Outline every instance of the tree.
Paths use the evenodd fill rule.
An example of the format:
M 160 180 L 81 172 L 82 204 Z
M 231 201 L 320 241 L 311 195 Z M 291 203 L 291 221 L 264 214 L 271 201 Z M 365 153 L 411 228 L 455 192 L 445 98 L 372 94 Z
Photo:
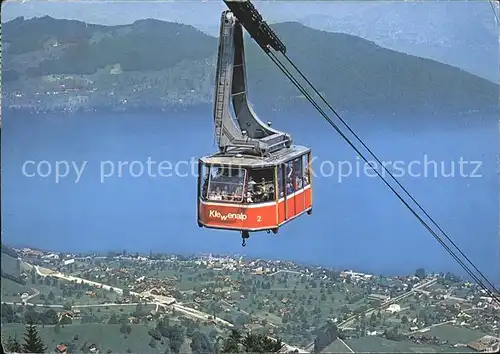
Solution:
M 314 352 L 321 352 L 325 348 L 331 343 L 339 337 L 339 330 L 333 322 L 330 321 L 317 331 L 317 335 L 314 342 Z
M 236 318 L 235 323 L 235 324 L 241 326 L 249 322 L 249 316 L 244 314 L 241 314 Z
M 55 310 L 53 309 L 49 309 L 45 311 L 40 315 L 43 324 L 53 325 L 58 323 L 58 316 Z
M 108 324 L 118 324 L 118 319 L 115 313 L 113 313 L 110 317 L 108 321 Z
M 2 323 L 4 319 L 7 323 L 10 323 L 15 322 L 16 318 L 17 317 L 15 312 L 11 305 L 4 303 L 1 306 L 1 313 Z
M 249 352 L 258 353 L 262 353 L 277 352 L 284 346 L 280 339 L 274 340 L 269 338 L 264 335 L 260 334 L 255 334 L 247 333 L 245 337 L 243 337 L 240 331 L 233 329 L 228 337 L 224 342 L 222 349 L 223 353 Z
M 54 294 L 51 290 L 48 295 L 48 300 L 53 301 L 55 298 Z
M 224 341 L 224 343 L 222 347 L 222 352 L 225 353 L 233 353 L 240 352 L 240 342 L 242 338 L 241 332 L 238 330 L 233 329 L 230 334 L 228 338 Z
M 125 322 L 122 322 L 120 329 L 120 332 L 123 334 L 127 333 L 127 326 Z
M 406 315 L 404 315 L 401 319 L 401 323 L 403 324 L 407 324 L 408 323 L 408 319 Z
M 415 272 L 415 276 L 419 278 L 421 280 L 425 279 L 426 275 L 425 270 L 422 268 L 418 268 Z
M 245 352 L 254 353 L 265 353 L 276 352 L 280 351 L 283 346 L 283 344 L 279 338 L 275 341 L 263 335 L 259 334 L 253 334 L 247 333 L 246 337 L 244 338 L 242 342 Z
M 24 353 L 45 353 L 47 349 L 41 339 L 35 325 L 31 321 L 26 325 L 25 336 L 25 342 L 22 347 Z
M 191 339 L 191 343 L 190 345 L 192 353 L 196 354 L 199 353 L 209 353 L 213 352 L 213 346 L 211 342 L 205 334 L 199 332 L 199 331 L 195 331 Z
M 5 346 L 6 352 L 18 353 L 22 352 L 22 347 L 18 340 L 17 341 L 17 336 L 16 334 L 13 338 L 9 335 Z

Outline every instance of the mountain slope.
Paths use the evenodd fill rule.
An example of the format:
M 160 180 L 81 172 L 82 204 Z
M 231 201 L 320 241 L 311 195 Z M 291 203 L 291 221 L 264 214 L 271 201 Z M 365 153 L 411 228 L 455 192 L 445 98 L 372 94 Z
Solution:
M 313 83 L 322 92 L 337 105 L 346 109 L 361 108 L 371 109 L 380 106 L 392 105 L 396 108 L 410 107 L 415 108 L 432 107 L 436 109 L 458 108 L 464 102 L 463 108 L 470 104 L 476 108 L 494 106 L 498 103 L 498 85 L 457 68 L 430 60 L 408 55 L 383 48 L 373 43 L 351 35 L 314 30 L 299 24 L 290 22 L 274 25 L 277 34 L 288 44 L 288 55 Z M 252 73 L 262 78 L 259 91 L 268 89 L 266 95 L 274 90 L 274 85 L 285 88 L 288 95 L 292 95 L 295 89 L 289 84 L 285 84 L 280 71 L 264 63 L 264 54 L 249 52 L 259 59 L 251 68 Z
M 203 58 L 212 55 L 215 50 L 217 43 L 214 38 L 206 35 L 190 26 L 148 19 L 137 21 L 130 25 L 109 27 L 97 25 L 87 25 L 78 21 L 62 20 L 46 17 L 25 21 L 19 18 L 4 25 L 4 42 L 8 44 L 7 51 L 7 65 L 10 70 L 11 56 L 22 55 L 29 53 L 37 53 L 42 61 L 36 66 L 28 66 L 28 74 L 35 77 L 44 74 L 94 74 L 98 69 L 119 62 L 123 71 L 137 71 L 158 70 L 172 66 L 183 60 Z
M 295 16 L 295 20 L 315 29 L 351 34 L 370 40 L 384 47 L 410 54 L 433 59 L 462 68 L 474 74 L 482 76 L 498 83 L 500 79 L 498 68 L 498 33 L 492 8 L 487 2 L 475 1 L 434 1 L 430 2 L 381 2 L 357 4 L 339 3 L 324 4 L 322 14 Z
M 117 108 L 143 107 L 162 108 L 179 104 L 186 105 L 209 103 L 212 97 L 217 39 L 201 32 L 190 26 L 154 20 L 140 20 L 130 25 L 114 26 L 87 25 L 81 22 L 42 17 L 29 20 L 18 18 L 3 25 L 4 63 L 2 76 L 4 84 L 4 98 L 8 106 L 49 109 L 110 107 Z M 364 111 L 382 110 L 389 111 L 441 110 L 450 111 L 490 108 L 496 107 L 498 99 L 498 85 L 448 65 L 388 50 L 355 36 L 314 30 L 294 22 L 275 24 L 276 31 L 286 44 L 290 56 L 325 96 L 342 109 Z M 247 40 L 248 76 L 251 100 L 258 105 L 287 105 L 304 102 L 295 88 L 252 41 Z

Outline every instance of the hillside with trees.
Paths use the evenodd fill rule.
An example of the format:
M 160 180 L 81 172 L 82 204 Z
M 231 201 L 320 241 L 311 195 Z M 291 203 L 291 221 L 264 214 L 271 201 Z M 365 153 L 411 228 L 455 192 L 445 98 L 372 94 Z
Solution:
M 19 18 L 3 24 L 3 91 L 6 107 L 53 109 L 111 107 L 125 109 L 147 107 L 157 109 L 175 106 L 187 106 L 211 103 L 212 97 L 218 40 L 187 25 L 149 19 L 137 21 L 130 25 L 112 26 L 93 25 L 77 21 L 54 19 L 47 16 L 28 20 Z M 356 36 L 315 30 L 293 22 L 274 24 L 276 32 L 287 46 L 287 54 L 324 95 L 339 109 L 355 111 L 386 111 L 390 112 L 441 111 L 448 112 L 497 109 L 499 85 L 448 65 L 386 49 Z M 255 43 L 247 38 L 248 77 L 251 101 L 276 106 L 288 106 L 307 103 L 305 99 Z

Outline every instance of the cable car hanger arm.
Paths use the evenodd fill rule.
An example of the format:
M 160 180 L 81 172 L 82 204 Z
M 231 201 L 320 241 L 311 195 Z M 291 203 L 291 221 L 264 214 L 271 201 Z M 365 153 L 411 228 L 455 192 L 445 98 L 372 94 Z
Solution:
M 349 139 L 318 105 L 312 97 L 306 92 L 302 86 L 290 73 L 271 51 L 270 48 L 282 53 L 284 57 L 318 95 L 327 106 L 333 112 L 369 153 L 379 161 L 374 154 L 352 130 L 296 66 L 286 54 L 286 47 L 279 39 L 274 32 L 262 19 L 262 17 L 248 0 L 224 0 L 224 2 L 235 15 L 251 36 L 270 58 L 292 82 L 308 99 L 318 111 L 328 122 L 349 144 L 365 161 L 367 161 L 365 156 L 357 149 Z M 383 166 L 388 173 L 424 214 L 438 229 L 445 237 L 472 266 L 477 272 L 486 282 L 490 288 L 487 287 L 468 267 L 426 222 L 416 212 L 385 179 L 380 174 L 376 169 L 377 174 L 398 198 L 403 203 L 431 234 L 478 284 L 492 297 L 500 303 L 498 296 L 499 292 L 495 287 L 449 237 L 433 219 L 390 172 Z
M 243 3 L 238 2 L 239 6 L 231 5 L 236 14 L 229 10 L 224 11 L 221 16 L 218 57 L 217 62 L 214 104 L 214 121 L 215 139 L 221 152 L 226 153 L 233 151 L 263 156 L 292 145 L 292 139 L 290 135 L 272 128 L 264 123 L 258 118 L 248 102 L 243 33 L 243 27 L 251 29 L 252 38 L 258 38 L 259 44 L 264 50 L 269 51 L 268 46 L 279 48 L 284 51 L 284 46 L 267 24 L 253 20 L 258 14 L 250 3 Z M 249 16 L 243 8 L 247 8 L 250 4 L 254 11 Z M 230 110 L 232 104 L 233 111 L 234 120 Z M 240 18 L 235 15 L 239 13 Z

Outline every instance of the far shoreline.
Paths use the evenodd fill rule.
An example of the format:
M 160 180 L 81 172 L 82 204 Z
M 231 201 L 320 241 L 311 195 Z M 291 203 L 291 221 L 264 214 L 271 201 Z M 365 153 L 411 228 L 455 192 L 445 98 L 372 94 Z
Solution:
M 154 116 L 166 114 L 205 112 L 211 117 L 213 113 L 213 109 L 212 105 L 206 104 L 198 105 L 173 105 L 162 108 L 150 107 L 138 107 L 118 108 L 105 106 L 86 108 L 88 109 L 79 108 L 74 110 L 60 109 L 45 109 L 33 107 L 25 108 L 2 107 L 2 114 L 3 118 L 10 115 L 19 116 L 57 115 L 78 116 L 105 115 L 114 115 L 112 116 L 129 115 Z M 400 116 L 454 116 L 473 116 L 481 114 L 493 115 L 500 113 L 500 107 L 491 107 L 479 109 L 464 109 L 460 110 L 435 107 L 428 107 L 420 110 L 412 108 L 402 109 L 386 109 L 382 108 L 366 109 L 353 109 L 347 110 L 335 109 L 340 116 L 351 115 L 373 117 L 380 116 L 383 120 L 387 119 L 391 120 L 396 119 Z M 308 115 L 313 111 L 318 117 L 323 118 L 320 113 L 308 105 L 302 104 L 298 105 L 293 105 L 277 107 L 270 105 L 261 105 L 253 107 L 259 117 L 262 114 L 299 114 L 303 113 Z M 334 114 L 327 109 L 323 109 L 327 115 L 332 118 L 336 118 Z

